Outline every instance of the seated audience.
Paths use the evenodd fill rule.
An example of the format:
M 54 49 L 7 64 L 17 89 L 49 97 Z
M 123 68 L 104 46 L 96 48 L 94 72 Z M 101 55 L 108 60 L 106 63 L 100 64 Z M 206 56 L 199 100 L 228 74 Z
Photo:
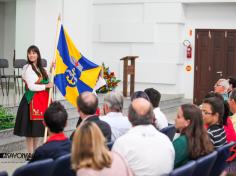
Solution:
M 225 102 L 223 98 L 220 94 L 214 92 L 210 92 L 204 97 L 207 98 L 214 97 L 218 97 L 220 100 L 224 102 L 224 110 L 223 121 L 223 125 L 226 135 L 226 139 L 227 143 L 233 142 L 236 141 L 236 134 L 231 118 L 229 116 L 230 111 L 229 108 L 229 104 L 226 100 Z
M 224 104 L 222 100 L 220 98 L 216 97 L 210 97 L 212 98 L 208 98 L 204 99 L 202 106 L 202 111 L 204 123 L 208 126 L 207 131 L 215 148 L 218 148 L 222 146 L 226 143 L 226 135 L 225 131 L 223 127 L 223 122 L 224 108 Z
M 221 95 L 224 99 L 224 101 L 227 101 L 228 99 L 228 94 L 229 84 L 228 80 L 224 79 L 219 79 L 214 86 L 214 92 L 221 94 Z
M 136 176 L 142 176 L 146 175 L 150 176 L 165 175 L 169 174 L 172 170 L 174 165 L 174 160 L 175 154 L 173 146 L 171 142 L 168 137 L 157 130 L 152 124 L 154 116 L 153 110 L 152 106 L 150 102 L 143 98 L 135 98 L 129 107 L 128 113 L 128 117 L 133 127 L 125 134 L 117 139 L 114 144 L 112 150 L 120 154 L 127 160 L 128 164 Z
M 211 142 L 203 123 L 201 110 L 196 106 L 192 104 L 182 104 L 178 110 L 178 111 L 177 115 L 175 119 L 175 128 L 180 132 L 180 136 L 176 139 L 173 142 L 174 147 L 175 151 L 175 168 L 185 164 L 186 163 L 190 160 L 194 160 L 202 156 L 206 155 L 214 150 L 214 148 Z
M 149 88 L 144 90 L 144 92 L 147 94 L 154 109 L 153 109 L 155 116 L 155 122 L 157 129 L 161 130 L 162 129 L 168 126 L 168 122 L 166 117 L 164 113 L 160 110 L 159 105 L 161 97 L 161 96 L 160 92 L 153 88 Z
M 111 152 L 106 148 L 105 143 L 105 139 L 100 129 L 95 123 L 90 121 L 85 121 L 81 126 L 76 129 L 73 140 L 71 159 L 72 167 L 77 173 L 77 176 L 131 176 L 133 175 L 127 164 L 120 154 L 115 152 Z
M 110 92 L 106 94 L 104 98 L 103 111 L 105 115 L 98 117 L 102 120 L 106 122 L 110 125 L 112 133 L 111 139 L 113 143 L 118 137 L 119 137 L 124 134 L 131 128 L 131 124 L 128 119 L 128 117 L 127 117 L 122 114 L 123 108 L 123 97 L 120 93 L 116 92 Z
M 67 122 L 68 115 L 63 105 L 62 105 L 58 102 L 54 101 L 45 112 L 44 117 L 44 125 L 48 128 L 48 132 L 49 136 L 46 143 L 36 149 L 30 161 L 31 162 L 39 160 L 46 159 L 50 158 L 55 159 L 66 154 L 70 153 L 71 149 L 71 143 L 69 139 L 67 138 L 63 132 Z
M 231 117 L 232 122 L 235 130 L 236 130 L 236 88 L 234 88 L 230 94 L 228 102 L 229 104 L 230 109 L 233 114 Z
M 82 120 L 81 124 L 86 121 L 91 121 L 97 124 L 98 126 L 101 130 L 104 136 L 107 140 L 107 142 L 111 141 L 111 129 L 109 124 L 99 119 L 99 117 L 96 113 L 98 106 L 98 99 L 96 95 L 90 92 L 84 92 L 78 96 L 77 101 L 77 107 L 79 114 L 79 115 Z M 73 139 L 73 137 L 74 131 L 71 136 L 71 139 Z

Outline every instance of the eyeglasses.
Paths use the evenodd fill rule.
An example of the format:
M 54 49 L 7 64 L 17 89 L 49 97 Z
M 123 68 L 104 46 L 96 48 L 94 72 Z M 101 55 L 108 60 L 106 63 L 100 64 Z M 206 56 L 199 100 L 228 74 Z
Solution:
M 211 113 L 204 110 L 202 110 L 202 114 L 205 115 L 212 115 L 215 114 L 211 112 Z
M 225 87 L 223 85 L 219 84 L 215 84 L 214 87 L 220 87 L 218 86 Z

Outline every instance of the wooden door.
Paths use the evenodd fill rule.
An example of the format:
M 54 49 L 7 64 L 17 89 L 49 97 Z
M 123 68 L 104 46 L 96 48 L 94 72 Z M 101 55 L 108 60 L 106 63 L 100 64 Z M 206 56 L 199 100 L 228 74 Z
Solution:
M 226 39 L 226 61 L 227 59 L 226 64 L 227 64 L 226 67 L 226 75 L 227 77 L 232 76 L 236 76 L 236 31 L 232 30 L 229 30 L 226 34 L 227 38 Z
M 206 92 L 209 92 L 211 83 L 213 78 L 212 77 L 212 60 L 211 45 L 210 35 L 209 30 L 202 30 L 198 31 L 195 39 L 196 43 L 195 62 L 195 67 L 194 92 L 194 103 L 195 103 L 199 104 L 204 97 Z
M 204 97 L 208 92 L 214 89 L 214 85 L 217 80 L 221 78 L 227 78 L 230 76 L 236 76 L 236 30 L 220 30 L 210 29 L 212 30 L 206 29 L 196 29 L 195 46 L 195 58 L 194 81 L 194 100 L 193 98 L 195 104 L 201 104 Z

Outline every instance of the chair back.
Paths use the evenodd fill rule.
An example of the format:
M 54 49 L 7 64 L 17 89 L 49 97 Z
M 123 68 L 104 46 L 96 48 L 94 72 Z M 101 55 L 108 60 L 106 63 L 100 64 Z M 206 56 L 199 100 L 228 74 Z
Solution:
M 174 125 L 170 125 L 160 130 L 160 132 L 161 132 L 168 136 L 171 141 L 173 140 L 176 130 Z
M 217 153 L 217 158 L 210 174 L 211 175 L 216 175 L 216 176 L 220 175 L 227 166 L 227 162 L 225 161 L 230 157 L 230 153 L 232 152 L 229 151 L 232 146 L 236 144 L 236 143 L 232 142 L 230 143 L 229 143 L 217 149 L 218 155 Z
M 75 176 L 76 174 L 71 168 L 70 154 L 68 154 L 63 156 L 62 156 L 58 158 L 55 160 L 51 176 Z
M 15 68 L 23 68 L 23 66 L 27 64 L 27 61 L 24 59 L 16 59 L 15 61 L 14 59 L 13 66 Z
M 190 161 L 184 165 L 175 169 L 171 172 L 169 176 L 192 176 L 193 173 L 196 167 L 196 161 L 192 160 L 193 161 Z
M 0 176 L 8 176 L 8 173 L 5 171 L 1 171 L 0 174 Z
M 53 165 L 53 160 L 51 159 L 44 159 L 46 160 L 41 160 L 30 163 L 23 166 L 15 170 L 15 173 L 14 171 L 13 176 L 43 176 L 50 175 L 51 173 L 51 169 Z
M 210 176 L 210 173 L 217 157 L 217 151 L 215 151 L 211 153 L 196 160 L 196 168 L 193 174 L 193 176 Z
M 47 67 L 47 60 L 43 58 L 41 59 L 42 67 Z
M 106 144 L 109 150 L 111 150 L 114 143 L 112 140 L 111 142 L 109 142 Z
M 0 59 L 0 68 L 8 68 L 9 67 L 8 60 L 6 59 Z

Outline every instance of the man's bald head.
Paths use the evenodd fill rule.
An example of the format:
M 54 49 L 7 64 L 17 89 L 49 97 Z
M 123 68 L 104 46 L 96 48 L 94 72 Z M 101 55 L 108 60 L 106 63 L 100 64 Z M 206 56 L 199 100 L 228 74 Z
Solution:
M 128 113 L 129 119 L 133 126 L 141 125 L 152 124 L 154 116 L 153 112 L 153 108 L 150 102 L 143 98 L 138 98 L 134 100 L 133 101 L 129 107 L 129 111 Z
M 81 111 L 85 114 L 87 115 L 91 115 L 95 114 L 98 106 L 98 99 L 95 94 L 94 94 L 90 92 L 84 92 L 78 96 L 77 101 L 77 105 L 80 111 Z

